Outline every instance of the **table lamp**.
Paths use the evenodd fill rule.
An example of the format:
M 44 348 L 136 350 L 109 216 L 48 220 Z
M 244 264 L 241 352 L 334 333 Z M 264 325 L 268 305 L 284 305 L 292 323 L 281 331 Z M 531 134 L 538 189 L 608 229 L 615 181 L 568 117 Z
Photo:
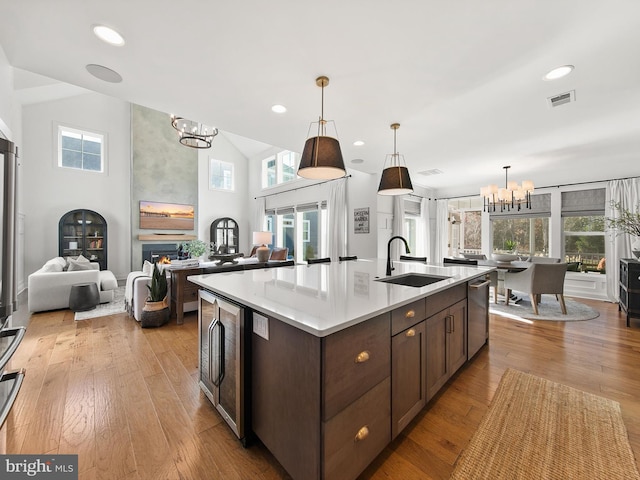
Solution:
M 262 245 L 256 249 L 256 255 L 259 262 L 263 263 L 268 261 L 270 250 L 267 246 L 267 244 L 271 243 L 272 233 L 268 231 L 262 231 L 258 232 L 253 232 L 253 245 Z

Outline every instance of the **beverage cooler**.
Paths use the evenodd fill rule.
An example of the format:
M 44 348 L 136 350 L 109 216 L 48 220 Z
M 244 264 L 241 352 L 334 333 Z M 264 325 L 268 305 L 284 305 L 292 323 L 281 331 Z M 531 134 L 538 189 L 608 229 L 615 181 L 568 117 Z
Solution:
M 0 282 L 0 453 L 4 453 L 4 444 L 6 432 L 4 425 L 16 398 L 24 377 L 24 370 L 9 371 L 7 367 L 26 331 L 24 327 L 12 328 L 11 323 L 11 316 L 17 307 L 17 300 L 15 266 L 15 250 L 16 234 L 15 223 L 17 150 L 13 143 L 0 137 L 0 202 L 2 218 L 0 224 L 0 249 L 1 253 L 0 264 L 1 275 Z
M 250 397 L 249 388 L 250 382 L 248 372 L 248 330 L 245 324 L 245 308 L 205 290 L 199 290 L 199 327 L 199 384 L 206 395 L 242 443 L 246 447 L 250 411 L 248 403 Z

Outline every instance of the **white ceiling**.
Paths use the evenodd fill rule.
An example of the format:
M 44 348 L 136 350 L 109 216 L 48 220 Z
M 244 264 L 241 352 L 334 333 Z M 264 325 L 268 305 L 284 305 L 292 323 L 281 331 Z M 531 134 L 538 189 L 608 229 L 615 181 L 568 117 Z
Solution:
M 511 165 L 510 180 L 532 179 L 538 187 L 640 175 L 640 2 L 636 0 L 461 0 L 453 2 L 430 0 L 327 0 L 313 3 L 305 0 L 246 0 L 241 2 L 144 0 L 0 0 L 0 44 L 14 67 L 142 105 L 215 125 L 223 131 L 300 152 L 310 124 L 320 116 L 320 91 L 314 79 L 323 73 L 332 80 L 325 90 L 324 117 L 335 120 L 347 168 L 380 174 L 386 155 L 393 152 L 392 122 L 399 122 L 398 151 L 404 155 L 414 183 L 435 188 L 440 196 L 476 194 L 480 185 L 504 182 L 503 165 Z M 98 23 L 114 27 L 125 37 L 126 46 L 113 48 L 92 35 L 91 25 Z M 84 68 L 89 63 L 101 64 L 122 74 L 123 82 L 115 85 L 94 78 Z M 551 68 L 566 64 L 576 65 L 573 74 L 551 83 L 540 79 Z M 576 91 L 576 102 L 550 109 L 546 97 L 572 90 Z M 269 108 L 278 102 L 288 107 L 287 114 L 273 114 Z M 418 172 L 439 169 L 444 173 L 426 177 Z M 354 140 L 364 140 L 364 147 L 353 147 Z

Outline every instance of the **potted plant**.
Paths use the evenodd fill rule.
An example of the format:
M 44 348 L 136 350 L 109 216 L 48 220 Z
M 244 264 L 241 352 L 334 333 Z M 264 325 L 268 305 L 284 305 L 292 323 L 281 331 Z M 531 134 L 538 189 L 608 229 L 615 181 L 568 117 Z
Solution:
M 146 285 L 149 291 L 149 295 L 142 310 L 141 319 L 141 328 L 162 326 L 168 322 L 170 315 L 169 306 L 167 300 L 167 281 L 165 273 L 162 270 L 161 272 L 156 262 L 154 265 L 150 285 Z
M 632 251 L 636 258 L 640 258 L 640 205 L 635 206 L 637 211 L 633 212 L 621 206 L 620 202 L 612 202 L 611 205 L 618 211 L 618 215 L 613 218 L 606 218 L 606 220 L 608 227 L 614 230 L 619 234 L 625 233 L 632 236 L 631 247 Z
M 515 253 L 515 251 L 517 247 L 517 242 L 514 240 L 505 240 L 504 244 L 505 248 L 505 250 L 509 253 Z
M 183 252 L 187 253 L 190 258 L 199 258 L 204 256 L 208 252 L 209 246 L 206 242 L 201 240 L 195 239 L 189 241 L 182 244 Z

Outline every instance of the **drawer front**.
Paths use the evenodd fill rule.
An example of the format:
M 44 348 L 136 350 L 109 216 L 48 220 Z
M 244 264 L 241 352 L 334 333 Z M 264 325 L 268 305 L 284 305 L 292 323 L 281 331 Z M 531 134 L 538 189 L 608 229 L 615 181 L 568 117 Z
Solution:
M 386 313 L 324 338 L 322 359 L 323 365 L 323 403 L 322 416 L 323 420 L 328 420 L 385 378 L 390 375 L 390 314 Z
M 426 318 L 425 313 L 425 299 L 421 299 L 405 306 L 397 308 L 391 312 L 391 335 L 395 335 L 418 323 Z
M 184 289 L 183 294 L 183 302 L 185 303 L 195 301 L 199 300 L 198 299 L 198 290 L 199 290 L 198 286 L 194 285 L 194 287 L 189 287 Z
M 454 286 L 445 291 L 433 295 L 426 298 L 426 317 L 430 317 L 433 315 L 466 298 L 467 291 L 467 287 L 466 283 Z
M 323 441 L 323 461 L 324 467 L 323 478 L 329 480 L 353 480 L 369 465 L 391 440 L 390 419 L 390 378 L 388 377 L 381 382 L 333 418 L 324 424 Z

